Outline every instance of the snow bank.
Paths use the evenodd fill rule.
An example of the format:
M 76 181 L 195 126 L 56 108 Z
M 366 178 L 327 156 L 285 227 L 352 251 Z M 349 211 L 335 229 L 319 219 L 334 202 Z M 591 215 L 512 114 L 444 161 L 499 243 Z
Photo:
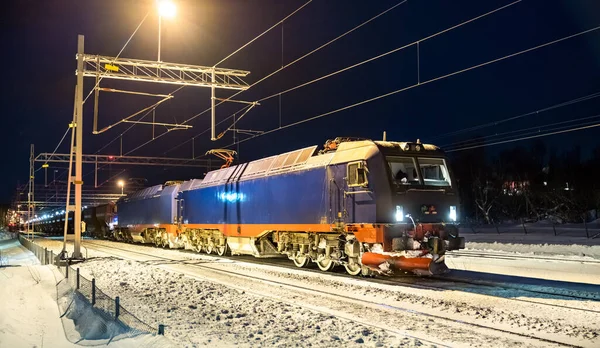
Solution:
M 88 346 L 107 345 L 112 343 L 120 347 L 169 347 L 173 346 L 167 339 L 161 336 L 155 336 L 145 333 L 133 330 L 122 324 L 113 320 L 110 315 L 96 308 L 91 306 L 90 302 L 80 294 L 72 290 L 69 284 L 65 280 L 61 280 L 57 285 L 58 305 L 61 316 L 66 337 L 69 341 L 79 345 Z M 54 276 L 63 277 L 57 271 Z
M 16 240 L 0 242 L 0 250 L 6 262 L 0 270 L 0 347 L 79 347 L 83 345 L 106 345 L 109 341 L 104 337 L 115 336 L 108 346 L 115 345 L 119 347 L 170 347 L 170 342 L 162 336 L 142 335 L 135 336 L 127 335 L 128 331 L 118 330 L 107 323 L 105 319 L 100 318 L 83 302 L 75 299 L 66 315 L 61 319 L 62 312 L 57 305 L 57 295 L 63 282 L 57 283 L 56 277 L 62 278 L 54 266 L 41 266 L 35 256 L 27 250 Z M 109 330 L 102 330 L 105 325 Z M 67 333 L 71 334 L 71 342 Z M 63 287 L 62 294 L 66 293 Z M 68 300 L 63 299 L 63 304 Z
M 15 233 L 0 230 L 0 241 L 8 240 L 17 238 L 17 234 Z
M 466 242 L 466 250 L 495 251 L 499 251 L 518 254 L 531 255 L 546 255 L 572 257 L 587 257 L 596 259 L 600 259 L 600 246 L 596 245 L 591 246 L 574 244 L 570 245 L 550 244 L 531 244 L 509 243 L 495 242 L 491 243 L 487 242 Z

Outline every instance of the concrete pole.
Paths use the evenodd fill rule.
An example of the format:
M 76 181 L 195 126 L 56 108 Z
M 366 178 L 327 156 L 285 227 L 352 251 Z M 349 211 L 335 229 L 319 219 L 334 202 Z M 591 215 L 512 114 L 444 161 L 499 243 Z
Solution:
M 84 63 L 83 59 L 84 49 L 84 35 L 78 35 L 77 75 L 77 80 L 76 125 L 76 149 L 75 182 L 75 199 L 74 226 L 75 236 L 73 258 L 78 259 L 82 258 L 80 250 L 81 239 L 82 195 L 82 187 L 83 183 L 82 179 L 83 127 L 83 71 Z
M 71 210 L 70 202 L 72 179 L 73 155 L 75 143 L 75 130 L 77 119 L 76 113 L 77 111 L 77 102 L 78 98 L 77 95 L 78 91 L 76 86 L 75 90 L 74 99 L 74 107 L 73 120 L 71 126 L 71 135 L 70 152 L 69 165 L 67 177 L 67 185 L 66 202 L 64 222 L 64 231 L 63 246 L 61 254 L 63 259 L 67 257 L 66 246 L 68 226 L 68 217 Z

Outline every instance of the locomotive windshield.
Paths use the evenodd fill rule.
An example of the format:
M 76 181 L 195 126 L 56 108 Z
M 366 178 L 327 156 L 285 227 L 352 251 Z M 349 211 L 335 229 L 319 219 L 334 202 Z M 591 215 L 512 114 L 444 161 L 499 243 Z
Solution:
M 387 160 L 392 176 L 392 181 L 398 188 L 421 185 L 428 186 L 438 186 L 447 187 L 451 186 L 451 182 L 449 173 L 447 167 L 443 158 L 405 157 L 388 157 Z

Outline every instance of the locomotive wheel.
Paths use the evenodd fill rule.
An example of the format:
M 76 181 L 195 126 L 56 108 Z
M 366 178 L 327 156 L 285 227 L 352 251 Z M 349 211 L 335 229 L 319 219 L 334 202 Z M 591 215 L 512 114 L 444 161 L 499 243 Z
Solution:
M 228 253 L 229 249 L 227 244 L 223 245 L 225 246 L 219 246 L 215 247 L 216 254 L 219 256 L 224 256 Z
M 293 258 L 293 261 L 296 266 L 300 268 L 306 267 L 309 264 L 310 260 L 306 255 L 300 255 Z
M 327 258 L 316 262 L 320 270 L 321 269 L 323 271 L 329 271 L 333 269 L 335 265 L 335 264 L 332 259 Z
M 362 271 L 362 266 L 359 264 L 353 263 L 355 264 L 347 264 L 346 263 L 345 268 L 348 274 L 355 276 L 360 274 Z
M 205 246 L 204 251 L 208 254 L 212 254 L 213 250 L 213 245 L 214 244 L 210 243 Z

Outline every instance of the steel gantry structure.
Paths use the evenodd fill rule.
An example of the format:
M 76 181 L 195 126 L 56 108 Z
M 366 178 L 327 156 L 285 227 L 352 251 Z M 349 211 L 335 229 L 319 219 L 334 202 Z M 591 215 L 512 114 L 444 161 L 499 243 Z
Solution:
M 200 167 L 211 168 L 211 159 L 205 159 L 172 158 L 164 157 L 127 156 L 101 155 L 97 154 L 85 155 L 82 154 L 82 163 L 91 164 L 105 164 L 128 165 L 159 166 L 182 167 Z M 46 163 L 50 162 L 61 163 L 69 163 L 70 159 L 70 154 L 62 154 L 40 153 L 35 158 L 35 162 L 42 162 Z
M 115 125 L 124 122 L 143 124 L 156 124 L 152 122 L 141 122 L 141 119 L 131 120 L 145 110 L 150 110 L 166 100 L 171 99 L 173 95 L 153 95 L 162 99 L 152 106 L 127 117 L 98 131 L 98 110 L 99 92 L 106 89 L 101 88 L 100 84 L 103 79 L 112 79 L 160 84 L 167 84 L 185 86 L 206 87 L 211 88 L 211 139 L 216 141 L 215 130 L 215 111 L 216 89 L 245 90 L 250 86 L 242 80 L 251 72 L 240 70 L 163 62 L 159 60 L 153 61 L 86 54 L 84 48 L 84 36 L 79 34 L 76 57 L 77 63 L 73 121 L 71 125 L 73 129 L 69 157 L 69 167 L 66 199 L 66 215 L 71 211 L 80 211 L 82 204 L 82 164 L 91 160 L 98 161 L 99 157 L 91 158 L 83 155 L 83 104 L 87 98 L 84 99 L 84 77 L 90 77 L 95 79 L 94 91 L 94 117 L 93 132 L 97 134 L 109 129 Z M 77 260 L 82 258 L 80 249 L 81 237 L 81 214 L 74 214 L 75 245 L 72 257 Z M 75 185 L 75 204 L 70 206 L 69 201 L 71 184 Z M 121 91 L 110 88 L 109 92 L 150 95 L 149 93 L 134 91 Z M 161 124 L 176 129 L 187 129 L 190 125 L 178 124 Z M 66 217 L 65 222 L 65 242 L 68 221 Z M 75 164 L 75 175 L 72 176 L 73 161 Z M 66 160 L 66 155 L 62 158 Z

